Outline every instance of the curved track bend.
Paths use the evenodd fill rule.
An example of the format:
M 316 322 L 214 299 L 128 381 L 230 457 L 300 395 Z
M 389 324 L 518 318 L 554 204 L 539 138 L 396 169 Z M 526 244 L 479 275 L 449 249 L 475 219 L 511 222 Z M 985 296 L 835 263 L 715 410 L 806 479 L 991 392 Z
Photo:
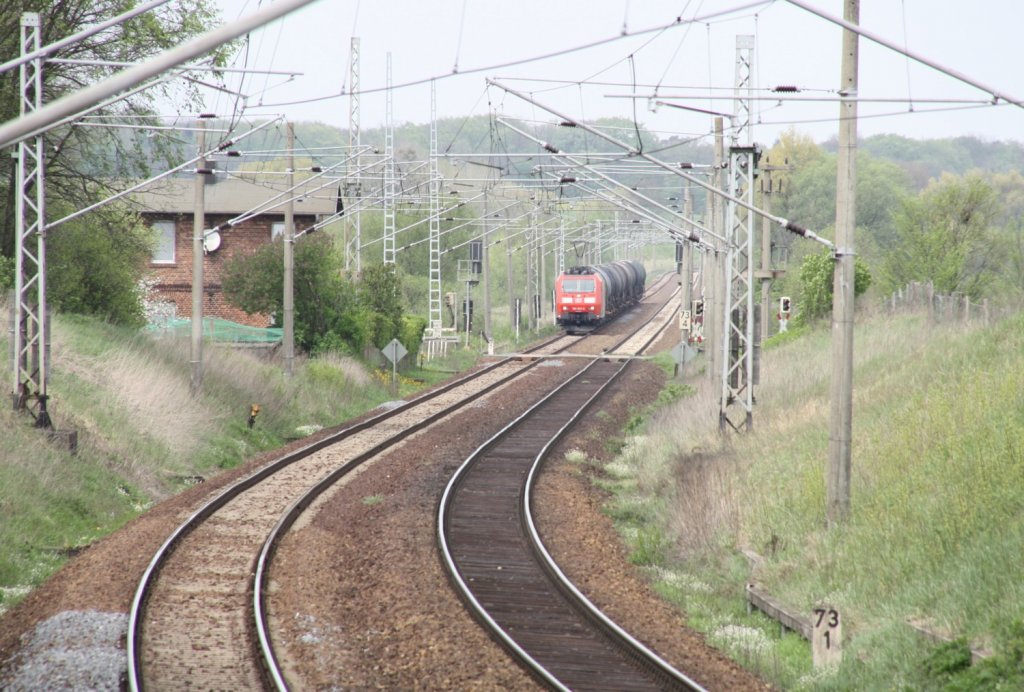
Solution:
M 257 653 L 256 614 L 252 599 L 254 571 L 268 535 L 290 507 L 297 506 L 319 480 L 353 470 L 363 461 L 439 418 L 487 393 L 536 364 L 507 358 L 279 459 L 221 492 L 198 510 L 165 541 L 140 580 L 131 608 L 127 641 L 130 689 L 170 689 L 174 688 L 251 689 L 262 687 L 265 674 L 276 680 L 273 662 L 263 662 Z M 578 337 L 557 337 L 537 350 L 557 352 L 579 341 Z
M 576 376 L 558 388 L 472 454 L 454 476 L 441 501 L 438 517 L 438 535 L 444 563 L 457 590 L 483 625 L 537 678 L 554 689 L 701 689 L 697 683 L 675 669 L 600 613 L 564 576 L 545 549 L 531 517 L 531 489 L 546 453 L 629 364 L 598 357 Z M 673 309 L 665 308 L 634 335 L 614 349 L 618 354 L 640 354 L 672 320 Z

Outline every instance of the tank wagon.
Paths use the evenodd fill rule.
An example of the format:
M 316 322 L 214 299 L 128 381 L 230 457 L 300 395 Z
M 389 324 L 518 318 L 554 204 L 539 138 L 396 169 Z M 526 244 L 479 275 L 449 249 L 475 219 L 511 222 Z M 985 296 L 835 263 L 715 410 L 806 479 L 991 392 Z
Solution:
M 556 321 L 570 334 L 583 334 L 592 330 L 620 311 L 637 303 L 644 294 L 646 278 L 646 270 L 640 262 L 633 260 L 621 260 L 606 264 L 571 267 L 558 276 L 555 283 Z

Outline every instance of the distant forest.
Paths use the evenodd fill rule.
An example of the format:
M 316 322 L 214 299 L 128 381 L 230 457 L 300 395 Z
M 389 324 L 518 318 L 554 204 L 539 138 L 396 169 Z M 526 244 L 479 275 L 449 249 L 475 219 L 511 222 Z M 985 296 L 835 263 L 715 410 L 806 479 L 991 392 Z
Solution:
M 894 163 L 905 170 L 914 189 L 919 190 L 945 172 L 960 176 L 972 170 L 994 173 L 1024 170 L 1024 144 L 1014 141 L 987 141 L 971 136 L 924 140 L 889 134 L 862 138 L 857 147 L 875 158 Z M 438 152 L 443 155 L 474 155 L 476 161 L 500 168 L 504 174 L 516 177 L 530 175 L 538 164 L 547 163 L 546 159 L 507 158 L 509 154 L 543 153 L 540 146 L 503 127 L 485 115 L 466 118 L 446 118 L 438 121 Z M 591 123 L 619 139 L 655 156 L 669 163 L 686 161 L 707 164 L 713 160 L 713 144 L 708 136 L 697 142 L 675 137 L 663 139 L 626 119 L 601 119 Z M 324 164 L 336 159 L 325 154 L 330 148 L 348 145 L 348 130 L 317 122 L 295 123 L 297 155 L 305 155 Z M 548 125 L 523 127 L 567 153 L 584 158 L 590 152 L 611 152 L 615 147 L 575 128 Z M 430 125 L 405 123 L 395 127 L 395 150 L 398 161 L 424 161 L 430 152 Z M 249 151 L 280 150 L 284 148 L 284 126 L 269 128 L 239 144 L 238 148 Z M 361 143 L 384 152 L 384 128 L 372 128 L 361 131 Z M 195 146 L 189 133 L 179 139 L 181 155 L 191 154 Z M 834 138 L 819 144 L 824 151 L 835 154 L 838 142 Z M 766 151 L 775 143 L 761 143 Z

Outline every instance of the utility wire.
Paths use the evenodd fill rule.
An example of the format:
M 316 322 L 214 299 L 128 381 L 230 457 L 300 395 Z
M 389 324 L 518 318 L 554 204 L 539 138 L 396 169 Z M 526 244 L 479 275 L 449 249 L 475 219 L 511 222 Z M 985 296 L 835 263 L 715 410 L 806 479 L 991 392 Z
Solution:
M 511 67 L 563 56 L 637 36 L 664 31 L 675 26 L 683 26 L 690 23 L 703 22 L 777 2 L 774 0 L 754 0 L 741 5 L 687 20 L 677 17 L 670 23 L 590 42 L 572 47 L 530 57 L 463 70 L 458 73 L 451 73 L 422 78 L 393 85 L 359 89 L 359 94 L 379 93 L 388 89 L 400 89 L 427 84 L 435 80 Z M 312 98 L 264 104 L 259 105 L 268 108 L 319 102 L 349 95 L 344 93 L 339 93 Z
M 910 64 L 910 56 L 905 54 L 905 65 L 907 81 L 907 91 L 909 102 L 909 110 L 914 111 L 914 106 L 911 87 Z M 906 7 L 905 0 L 901 0 L 901 5 L 904 41 L 904 47 L 905 51 L 909 47 L 907 23 L 906 18 Z

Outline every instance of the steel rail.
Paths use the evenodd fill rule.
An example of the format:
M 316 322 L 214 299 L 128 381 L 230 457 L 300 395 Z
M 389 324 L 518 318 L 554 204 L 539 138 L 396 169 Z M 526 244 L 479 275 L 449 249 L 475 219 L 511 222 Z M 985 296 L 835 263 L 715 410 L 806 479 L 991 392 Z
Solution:
M 285 534 L 307 508 L 320 496 L 351 471 L 415 433 L 457 410 L 491 392 L 532 368 L 537 363 L 531 363 L 461 400 L 453 406 L 440 410 L 355 457 L 333 471 L 327 474 L 289 507 L 269 534 L 261 549 L 256 565 L 253 582 L 253 618 L 263 659 L 262 663 L 268 680 L 277 690 L 286 691 L 288 687 L 280 668 L 279 659 L 275 651 L 269 625 L 267 607 L 270 564 Z M 502 360 L 498 364 L 506 364 L 517 359 L 513 356 Z M 563 350 L 577 342 L 564 345 Z
M 283 692 L 289 689 L 275 650 L 268 617 L 268 599 L 270 566 L 280 544 L 289 529 L 313 502 L 352 470 L 381 453 L 399 441 L 426 427 L 452 412 L 496 389 L 530 369 L 532 364 L 517 371 L 464 399 L 455 406 L 439 411 L 404 431 L 401 435 L 382 442 L 373 448 L 348 461 L 342 466 L 326 475 L 306 493 L 289 507 L 269 534 L 257 559 L 253 582 L 253 620 L 262 657 L 262 665 L 266 681 L 278 690 Z M 652 285 L 652 291 L 659 290 L 674 274 L 667 274 Z M 519 357 L 513 355 L 498 362 L 504 364 Z M 544 345 L 531 350 L 540 350 Z M 567 344 L 562 350 L 574 344 Z
M 538 679 L 557 690 L 570 689 L 512 637 L 495 619 L 478 599 L 463 577 L 454 557 L 448 534 L 451 512 L 455 494 L 471 470 L 489 450 L 512 431 L 523 425 L 542 407 L 555 397 L 587 376 L 603 358 L 596 355 L 591 363 L 489 439 L 470 455 L 455 473 L 446 488 L 439 504 L 437 528 L 441 560 L 455 589 L 474 615 L 495 638 Z M 521 521 L 527 525 L 536 559 L 561 592 L 576 603 L 575 607 L 593 621 L 624 651 L 675 684 L 688 689 L 702 690 L 698 684 L 666 662 L 599 611 L 566 577 L 543 546 L 530 515 L 531 499 L 528 491 L 535 479 L 535 472 L 552 446 L 564 436 L 587 410 L 625 370 L 628 365 L 627 360 L 589 397 L 545 445 L 532 464 L 527 480 L 523 502 L 520 506 Z M 645 349 L 671 324 L 671 319 L 643 345 Z M 660 309 L 641 329 L 661 314 Z
M 601 389 L 573 416 L 539 452 L 529 473 L 524 487 L 523 498 L 520 510 L 528 529 L 533 549 L 542 561 L 546 569 L 563 591 L 591 617 L 597 620 L 623 644 L 626 649 L 640 652 L 643 660 L 688 689 L 703 690 L 699 684 L 672 666 L 612 620 L 581 592 L 558 565 L 544 544 L 533 518 L 533 490 L 540 472 L 551 450 L 575 425 L 583 414 L 604 391 L 625 372 L 631 361 L 626 360 Z M 645 350 L 673 325 L 670 318 L 664 325 L 639 351 Z
M 232 500 L 282 469 L 316 452 L 411 409 L 515 360 L 511 357 L 497 361 L 472 373 L 429 391 L 394 408 L 371 417 L 285 455 L 226 488 L 198 509 L 169 536 L 154 555 L 139 581 L 130 610 L 126 643 L 128 663 L 128 686 L 134 692 L 143 689 L 142 679 L 143 663 L 141 659 L 143 619 L 145 615 L 146 604 L 161 570 L 167 562 L 178 544 L 208 518 Z M 565 336 L 559 336 L 541 344 L 533 350 L 543 348 Z M 528 364 L 526 370 L 534 364 Z

